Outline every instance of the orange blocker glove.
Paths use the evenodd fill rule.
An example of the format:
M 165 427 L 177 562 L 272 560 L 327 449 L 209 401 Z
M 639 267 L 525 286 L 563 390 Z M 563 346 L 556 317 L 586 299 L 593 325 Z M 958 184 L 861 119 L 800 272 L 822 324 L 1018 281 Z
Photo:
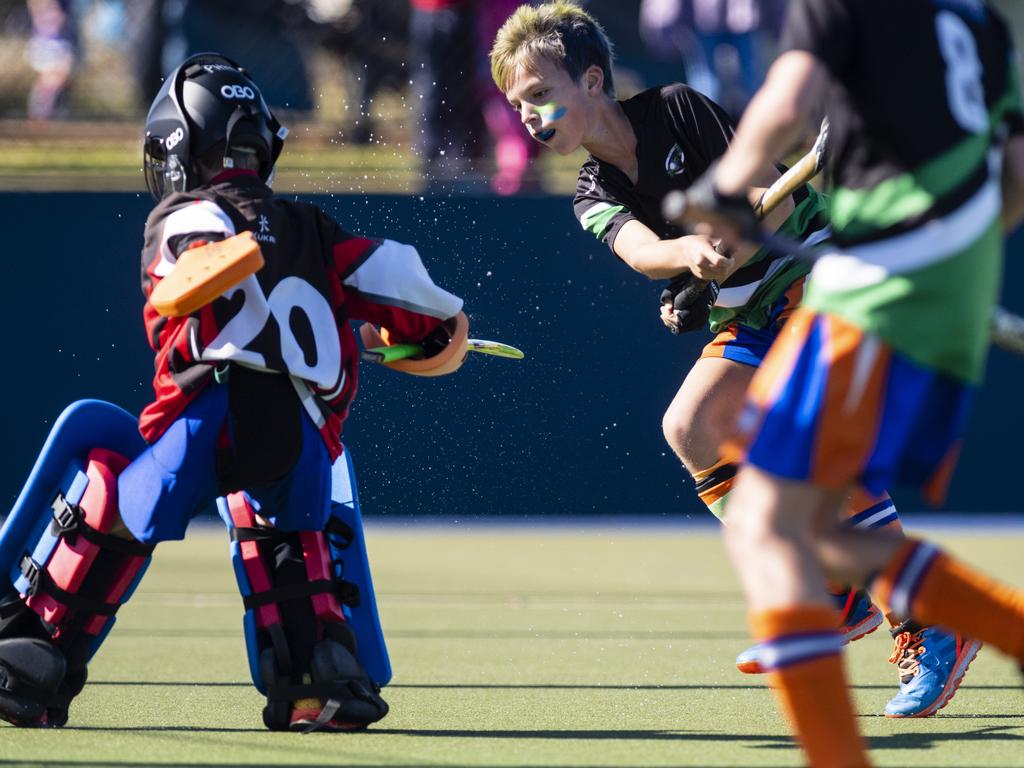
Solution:
M 381 363 L 392 369 L 413 375 L 433 377 L 453 373 L 463 364 L 468 351 L 468 318 L 462 311 L 455 316 L 444 321 L 438 328 L 419 343 L 423 351 L 421 355 Z M 364 323 L 360 328 L 361 339 L 366 350 L 381 347 L 398 346 L 386 328 L 377 329 L 370 323 Z

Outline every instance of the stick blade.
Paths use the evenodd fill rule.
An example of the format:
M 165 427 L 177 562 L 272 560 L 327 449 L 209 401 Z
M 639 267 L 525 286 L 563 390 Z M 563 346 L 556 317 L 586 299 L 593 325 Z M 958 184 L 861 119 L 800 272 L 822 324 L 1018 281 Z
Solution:
M 525 353 L 521 350 L 510 345 L 495 341 L 479 339 L 468 339 L 468 348 L 470 351 L 512 359 L 520 360 L 525 358 Z
M 993 311 L 991 330 L 991 340 L 994 345 L 1018 355 L 1024 355 L 1024 319 L 997 305 Z
M 815 173 L 821 172 L 828 158 L 828 154 L 830 147 L 830 138 L 831 138 L 829 117 L 825 116 L 823 119 L 819 129 L 819 133 L 811 150 L 815 156 Z
M 149 301 L 160 315 L 174 317 L 188 315 L 206 305 L 237 284 L 263 267 L 264 261 L 261 251 L 251 232 L 246 231 L 226 239 L 188 250 L 181 254 L 173 270 L 159 282 L 150 294 Z

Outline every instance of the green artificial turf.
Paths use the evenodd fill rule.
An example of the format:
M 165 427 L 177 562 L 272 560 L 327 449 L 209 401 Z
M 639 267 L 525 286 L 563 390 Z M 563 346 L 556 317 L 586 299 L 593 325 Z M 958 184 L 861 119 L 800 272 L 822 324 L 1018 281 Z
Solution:
M 410 526 L 370 527 L 368 542 L 374 560 L 379 602 L 396 676 L 385 692 L 392 713 L 366 733 L 297 735 L 266 732 L 260 720 L 261 700 L 250 683 L 241 633 L 241 607 L 230 569 L 224 532 L 211 527 L 194 528 L 186 542 L 161 545 L 148 575 L 91 667 L 91 682 L 72 707 L 69 725 L 61 730 L 24 730 L 0 725 L 0 765 L 84 765 L 613 766 L 798 766 L 802 760 L 760 679 L 736 673 L 731 661 L 747 644 L 743 605 L 716 534 L 667 529 Z M 932 719 L 893 721 L 879 716 L 896 685 L 888 635 L 883 630 L 856 643 L 847 654 L 862 728 L 870 739 L 876 764 L 896 766 L 1024 766 L 1024 693 L 1017 670 L 993 651 L 983 650 L 953 703 Z M 955 552 L 1016 584 L 1022 583 L 1019 558 L 1024 538 L 1021 534 L 942 537 Z

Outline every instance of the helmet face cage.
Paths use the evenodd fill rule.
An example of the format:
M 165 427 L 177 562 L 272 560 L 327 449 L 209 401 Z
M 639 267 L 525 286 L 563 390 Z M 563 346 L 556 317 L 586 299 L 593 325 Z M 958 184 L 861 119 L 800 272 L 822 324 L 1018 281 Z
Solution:
M 257 149 L 261 160 L 259 176 L 265 183 L 270 178 L 287 132 L 270 111 L 255 84 L 238 64 L 218 54 L 206 53 L 190 57 L 169 75 L 155 99 L 147 117 L 143 151 L 145 181 L 150 193 L 158 201 L 171 192 L 188 190 L 203 182 L 198 163 L 200 158 L 221 145 L 226 167 L 230 167 L 231 148 L 242 143 Z

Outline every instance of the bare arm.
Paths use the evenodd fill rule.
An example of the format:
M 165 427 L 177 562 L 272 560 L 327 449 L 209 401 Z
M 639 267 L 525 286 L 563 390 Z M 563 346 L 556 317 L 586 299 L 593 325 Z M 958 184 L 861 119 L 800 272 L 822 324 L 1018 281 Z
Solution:
M 614 252 L 633 269 L 651 279 L 671 279 L 686 271 L 692 272 L 698 279 L 723 281 L 746 263 L 758 251 L 756 246 L 741 244 L 730 257 L 715 251 L 715 241 L 702 235 L 692 235 L 671 239 L 662 239 L 645 225 L 635 219 L 622 226 L 614 242 Z M 780 226 L 794 209 L 792 201 L 787 198 L 766 219 L 766 224 L 774 230 Z M 765 184 L 774 181 L 779 175 L 772 165 L 759 175 L 758 181 Z M 752 188 L 749 193 L 751 204 L 755 203 L 764 192 L 764 188 Z
M 715 179 L 718 187 L 724 194 L 739 194 L 753 183 L 761 169 L 783 155 L 811 129 L 811 120 L 823 100 L 829 79 L 827 70 L 823 64 L 810 54 L 802 51 L 790 51 L 779 57 L 770 69 L 765 83 L 755 96 L 739 124 L 736 134 L 718 168 Z
M 1002 219 L 1004 231 L 1008 233 L 1013 231 L 1020 223 L 1024 215 L 1024 135 L 1015 135 L 1009 139 L 1006 146 L 1003 161 L 1002 185 L 1003 207 Z
M 651 279 L 668 279 L 688 271 L 705 280 L 714 279 L 729 268 L 731 260 L 728 256 L 717 253 L 711 240 L 702 236 L 687 236 L 671 239 L 662 239 L 645 225 L 635 219 L 627 222 L 620 230 L 614 241 L 613 250 L 630 267 Z
M 671 279 L 689 270 L 698 279 L 724 281 L 756 252 L 756 248 L 744 245 L 732 257 L 715 251 L 715 241 L 701 235 L 691 235 L 670 239 L 662 239 L 642 223 L 634 220 L 626 223 L 619 232 L 614 243 L 614 252 L 632 268 L 651 279 Z

